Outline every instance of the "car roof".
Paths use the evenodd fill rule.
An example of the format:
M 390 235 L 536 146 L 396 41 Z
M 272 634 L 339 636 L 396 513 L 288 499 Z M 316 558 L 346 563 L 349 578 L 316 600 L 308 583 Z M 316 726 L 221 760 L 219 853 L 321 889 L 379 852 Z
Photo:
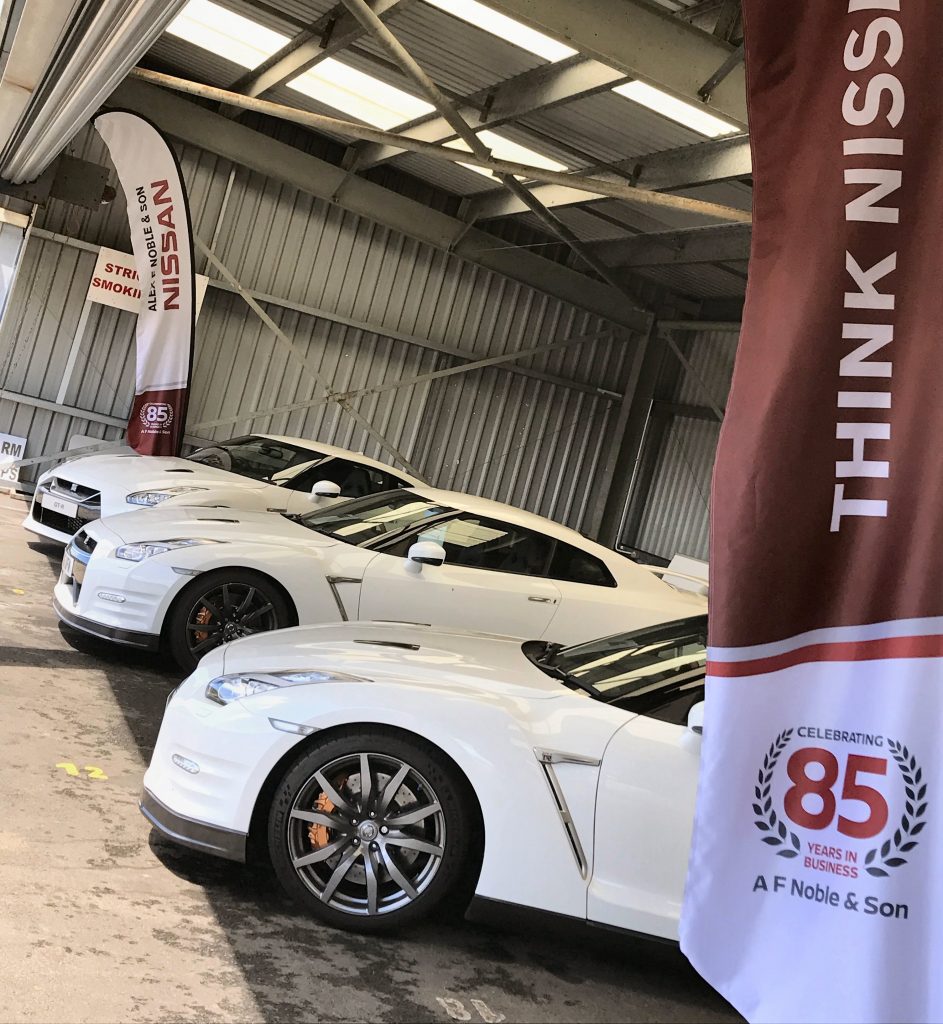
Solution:
M 418 479 L 399 469 L 367 456 L 361 452 L 357 452 L 314 440 L 298 437 L 254 432 L 246 436 L 260 437 L 278 443 L 283 443 L 310 449 L 314 452 L 322 453 L 328 456 L 351 459 L 370 467 L 394 474 L 401 479 L 416 485 L 421 484 Z
M 415 487 L 415 494 L 453 506 L 463 511 L 500 519 L 508 523 L 536 531 L 584 550 L 602 559 L 611 567 L 621 567 L 623 562 L 631 562 L 617 552 L 585 537 L 577 531 L 534 513 L 526 511 L 504 503 L 463 493 L 435 488 L 422 483 Z

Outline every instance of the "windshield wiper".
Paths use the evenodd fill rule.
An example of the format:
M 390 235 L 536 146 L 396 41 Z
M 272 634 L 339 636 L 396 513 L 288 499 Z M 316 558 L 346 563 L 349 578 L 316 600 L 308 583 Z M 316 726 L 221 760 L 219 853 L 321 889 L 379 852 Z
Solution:
M 563 645 L 557 644 L 549 644 L 544 654 L 535 660 L 535 664 L 548 675 L 559 680 L 571 688 L 581 690 L 595 698 L 599 698 L 600 694 L 592 685 L 583 681 L 576 676 L 551 663 L 551 659 L 562 649 Z

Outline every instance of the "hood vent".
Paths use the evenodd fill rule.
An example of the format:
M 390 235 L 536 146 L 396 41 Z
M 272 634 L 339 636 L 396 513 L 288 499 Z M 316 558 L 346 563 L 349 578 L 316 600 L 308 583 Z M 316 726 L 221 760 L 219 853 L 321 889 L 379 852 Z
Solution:
M 420 651 L 421 646 L 404 642 L 377 640 L 366 640 L 358 639 L 353 642 L 360 644 L 387 647 L 405 650 L 416 651 Z
M 171 468 L 164 471 L 167 473 L 189 473 L 193 474 L 194 470 L 187 468 Z
M 241 521 L 237 519 L 221 518 L 197 517 L 195 521 L 202 522 L 209 522 L 222 523 L 237 524 Z

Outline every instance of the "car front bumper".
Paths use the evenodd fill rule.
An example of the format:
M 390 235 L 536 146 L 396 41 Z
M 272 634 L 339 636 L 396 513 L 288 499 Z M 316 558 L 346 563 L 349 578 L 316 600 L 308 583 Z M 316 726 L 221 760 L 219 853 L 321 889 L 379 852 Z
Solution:
M 53 608 L 65 624 L 86 633 L 118 643 L 145 649 L 155 649 L 159 646 L 163 620 L 170 603 L 190 577 L 175 572 L 170 565 L 157 563 L 152 559 L 141 562 L 131 562 L 114 557 L 114 550 L 121 541 L 99 521 L 85 531 L 97 544 L 91 555 L 80 550 L 74 540 L 66 547 L 59 579 L 54 588 Z
M 69 481 L 60 481 L 57 477 L 38 482 L 27 516 L 21 524 L 24 528 L 42 537 L 67 545 L 74 534 L 86 525 L 99 519 L 102 511 L 100 495 L 89 493 L 92 488 L 80 487 L 81 493 L 73 493 L 66 485 Z M 50 507 L 45 506 L 44 501 L 49 501 Z
M 257 798 L 266 779 L 284 755 L 304 739 L 301 735 L 279 731 L 265 714 L 251 713 L 240 700 L 223 707 L 205 697 L 206 685 L 223 671 L 224 648 L 207 655 L 194 672 L 169 698 L 155 747 L 145 777 L 141 811 L 169 839 L 229 859 L 243 859 Z
M 165 805 L 145 787 L 139 805 L 142 814 L 160 833 L 175 843 L 226 859 L 242 862 L 246 861 L 247 834 L 223 828 L 178 814 Z

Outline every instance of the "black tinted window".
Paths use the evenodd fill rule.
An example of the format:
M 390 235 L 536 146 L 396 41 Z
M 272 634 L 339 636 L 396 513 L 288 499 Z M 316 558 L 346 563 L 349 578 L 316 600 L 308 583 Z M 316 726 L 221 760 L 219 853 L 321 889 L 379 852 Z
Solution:
M 616 583 L 605 564 L 597 558 L 571 545 L 557 541 L 548 576 L 553 579 L 597 586 L 615 587 Z
M 393 489 L 402 486 L 402 482 L 392 474 L 349 460 L 338 458 L 330 458 L 300 473 L 286 484 L 293 490 L 308 491 L 318 482 L 327 481 L 337 484 L 341 488 L 342 497 L 356 498 Z
M 253 436 L 246 436 L 199 449 L 188 457 L 190 461 L 201 463 L 260 481 L 277 479 L 285 470 L 323 458 L 322 454 L 313 449 Z
M 606 638 L 562 650 L 552 660 L 552 664 L 583 685 L 590 685 L 599 699 L 633 712 L 677 724 L 684 724 L 691 706 L 703 699 L 706 658 L 706 622 L 686 620 L 679 629 L 678 623 L 643 631 Z
M 327 509 L 309 513 L 298 520 L 304 525 L 334 539 L 359 546 L 387 536 L 391 537 L 431 517 L 440 516 L 453 510 L 417 496 L 406 488 L 334 504 Z
M 470 514 L 464 514 L 451 520 L 431 524 L 429 528 L 384 548 L 385 553 L 405 557 L 411 545 L 420 540 L 433 541 L 443 546 L 446 552 L 446 564 L 525 575 L 546 576 L 553 542 L 542 535 L 495 520 Z

